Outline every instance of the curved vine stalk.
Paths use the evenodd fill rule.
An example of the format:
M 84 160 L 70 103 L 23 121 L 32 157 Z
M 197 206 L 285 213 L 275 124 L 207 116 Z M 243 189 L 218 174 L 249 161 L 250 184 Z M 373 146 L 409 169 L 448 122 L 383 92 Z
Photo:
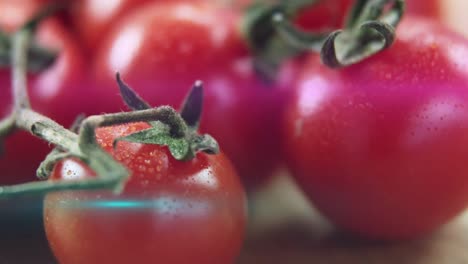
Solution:
M 38 170 L 38 177 L 45 180 L 51 172 L 55 164 L 62 159 L 71 157 L 78 158 L 86 164 L 96 173 L 97 177 L 73 181 L 40 181 L 8 186 L 0 186 L 0 198 L 5 198 L 23 194 L 42 193 L 54 191 L 84 189 L 110 189 L 116 192 L 121 191 L 129 174 L 128 170 L 100 147 L 96 141 L 95 131 L 97 127 L 136 122 L 144 122 L 155 123 L 155 121 L 168 127 L 172 137 L 182 140 L 198 137 L 198 144 L 192 144 L 190 149 L 180 154 L 180 159 L 185 159 L 194 155 L 195 151 L 204 151 L 208 153 L 215 153 L 218 148 L 216 141 L 208 135 L 199 135 L 187 127 L 185 118 L 172 108 L 168 106 L 163 106 L 151 109 L 148 105 L 134 111 L 91 116 L 80 121 L 79 129 L 68 130 L 51 119 L 32 110 L 30 106 L 27 88 L 27 53 L 35 23 L 29 23 L 13 36 L 13 49 L 11 61 L 13 69 L 12 74 L 13 83 L 12 90 L 14 104 L 11 114 L 0 121 L 0 143 L 8 135 L 19 129 L 28 131 L 32 134 L 56 146 L 41 164 Z M 129 87 L 125 86 L 127 94 L 122 94 L 124 98 L 140 99 Z M 195 93 L 201 93 L 201 82 L 196 82 Z M 118 84 L 122 87 L 123 83 L 117 74 Z M 129 139 L 140 143 L 139 137 Z M 203 101 L 199 100 L 198 105 Z M 199 121 L 192 121 L 196 124 Z

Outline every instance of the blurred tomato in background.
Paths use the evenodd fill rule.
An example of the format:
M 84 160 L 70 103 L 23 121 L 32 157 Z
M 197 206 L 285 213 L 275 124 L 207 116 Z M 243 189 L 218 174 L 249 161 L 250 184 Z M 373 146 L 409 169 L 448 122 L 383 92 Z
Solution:
M 169 104 L 177 108 L 195 80 L 200 79 L 205 82 L 206 98 L 201 130 L 214 135 L 221 142 L 221 147 L 233 161 L 244 182 L 251 191 L 251 204 L 252 220 L 248 242 L 240 263 L 309 263 L 314 260 L 319 263 L 351 263 L 351 258 L 362 264 L 370 256 L 374 263 L 403 263 L 408 254 L 409 264 L 420 258 L 416 251 L 427 252 L 425 246 L 431 247 L 457 238 L 456 245 L 463 248 L 465 239 L 458 230 L 442 238 L 436 236 L 429 242 L 420 244 L 416 242 L 418 249 L 401 246 L 406 254 L 379 248 L 375 244 L 358 246 L 356 240 L 346 243 L 326 221 L 316 214 L 295 184 L 286 179 L 289 172 L 282 171 L 280 177 L 274 178 L 276 169 L 282 166 L 283 159 L 280 141 L 281 119 L 283 107 L 303 67 L 301 59 L 281 66 L 275 84 L 268 83 L 257 75 L 253 62 L 255 57 L 241 27 L 246 8 L 255 0 L 173 0 L 60 0 L 0 0 L 0 31 L 10 34 L 48 3 L 61 3 L 65 8 L 39 26 L 34 43 L 58 54 L 51 67 L 41 72 L 31 73 L 28 78 L 32 107 L 68 127 L 79 113 L 92 114 L 120 111 L 125 108 L 120 100 L 114 75 L 118 70 L 126 81 L 152 105 Z M 29 197 L 7 201 L 0 201 L 0 234 L 9 234 L 12 243 L 0 246 L 0 263 L 31 263 L 17 250 L 10 250 L 24 245 L 22 240 L 27 241 L 27 247 L 45 264 L 53 261 L 43 236 L 41 197 Z M 6 140 L 4 157 L 0 157 L 0 184 L 10 184 L 34 180 L 36 168 L 50 149 L 49 145 L 21 131 Z M 468 36 L 468 0 L 407 0 L 407 13 L 432 19 Z M 296 25 L 308 31 L 322 31 L 341 28 L 354 0 L 325 0 L 301 11 L 295 19 Z M 10 70 L 0 68 L 0 117 L 6 116 L 11 109 Z M 438 264 L 453 260 L 457 252 L 438 250 L 431 259 L 421 263 L 439 260 Z M 276 231 L 284 232 L 278 237 Z

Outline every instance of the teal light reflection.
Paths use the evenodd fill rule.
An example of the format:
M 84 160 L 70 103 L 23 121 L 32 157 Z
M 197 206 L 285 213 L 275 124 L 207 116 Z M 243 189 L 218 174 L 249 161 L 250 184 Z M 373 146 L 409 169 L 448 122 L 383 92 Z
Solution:
M 64 201 L 59 205 L 63 208 L 86 210 L 113 211 L 123 212 L 124 211 L 153 211 L 159 214 L 175 214 L 183 212 L 186 215 L 190 215 L 194 216 L 199 215 L 203 215 L 212 210 L 213 204 L 206 201 L 200 200 L 186 199 L 178 197 L 161 197 L 157 198 L 144 200 L 120 199 L 114 199 L 78 200 L 72 200 Z
M 106 201 L 92 201 L 84 202 L 82 206 L 89 208 L 111 209 L 145 209 L 150 208 L 155 206 L 154 201 L 148 202 L 150 201 L 141 201 L 121 200 L 110 200 Z
M 160 198 L 161 199 L 149 200 L 109 200 L 75 201 L 65 201 L 61 206 L 73 208 L 88 209 L 106 209 L 113 210 L 111 209 L 120 210 L 129 209 L 127 210 L 136 209 L 134 210 L 143 209 L 154 209 L 167 210 L 170 206 L 172 209 L 174 201 L 168 201 L 168 199 Z

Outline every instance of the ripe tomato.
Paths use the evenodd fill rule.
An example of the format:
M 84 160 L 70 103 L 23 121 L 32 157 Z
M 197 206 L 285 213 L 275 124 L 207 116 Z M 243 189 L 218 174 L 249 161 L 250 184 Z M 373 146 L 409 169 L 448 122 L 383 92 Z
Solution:
M 82 112 L 92 112 L 93 103 L 85 96 L 93 97 L 88 89 L 82 52 L 76 41 L 58 20 L 52 18 L 43 22 L 39 27 L 35 37 L 36 42 L 43 47 L 58 52 L 58 57 L 51 67 L 39 73 L 28 75 L 31 105 L 34 109 L 65 125 L 71 124 L 75 117 Z M 0 180 L 1 184 L 11 184 L 34 179 L 36 168 L 49 150 L 47 144 L 24 133 L 20 133 L 8 138 L 6 142 L 6 155 L 0 157 L 0 169 L 2 176 Z M 16 21 L 0 19 L 0 27 L 9 32 L 15 30 L 35 13 L 40 6 L 38 3 L 32 11 L 32 5 L 26 5 L 35 1 L 0 1 L 0 10 L 4 7 L 14 13 Z M 0 117 L 6 116 L 10 111 L 12 105 L 10 90 L 11 85 L 10 70 L 0 68 Z
M 390 48 L 358 64 L 339 70 L 331 70 L 321 65 L 318 56 L 310 57 L 297 84 L 296 93 L 287 108 L 285 122 L 285 144 L 290 168 L 300 184 L 317 208 L 335 224 L 359 235 L 373 238 L 396 239 L 420 236 L 435 229 L 462 211 L 468 205 L 468 167 L 466 160 L 468 153 L 468 42 L 433 22 L 407 17 L 398 28 L 396 43 Z
M 120 20 L 136 8 L 152 2 L 158 3 L 169 2 L 176 2 L 173 0 L 119 0 L 113 1 L 91 0 L 79 0 L 73 2 L 70 9 L 72 23 L 85 46 L 93 53 L 99 46 L 107 32 Z M 192 0 L 188 2 L 201 1 L 199 0 Z M 175 0 L 181 2 L 184 0 Z
M 114 24 L 126 13 L 138 6 L 152 1 L 148 0 L 121 0 L 113 1 L 91 0 L 78 0 L 80 1 L 75 1 L 71 7 L 71 12 L 72 22 L 86 47 L 93 51 L 99 44 L 105 34 L 110 28 Z
M 116 196 L 106 191 L 73 191 L 48 194 L 45 200 L 44 217 L 46 233 L 52 250 L 60 263 L 156 263 L 232 263 L 239 252 L 242 243 L 246 216 L 245 194 L 232 166 L 223 154 L 211 155 L 200 153 L 191 161 L 176 161 L 165 147 L 126 142 L 120 142 L 115 150 L 112 146 L 114 139 L 150 127 L 145 122 L 97 129 L 97 140 L 102 147 L 125 165 L 133 173 L 124 188 L 124 192 Z M 66 160 L 57 165 L 51 177 L 52 180 L 74 180 L 93 177 L 93 173 L 80 162 L 73 160 Z
M 118 97 L 110 98 L 109 94 L 115 93 L 114 75 L 117 70 L 125 77 L 128 83 L 153 105 L 169 104 L 178 107 L 194 80 L 199 79 L 205 83 L 205 108 L 201 130 L 214 136 L 220 143 L 222 149 L 234 163 L 244 181 L 250 185 L 265 179 L 270 175 L 281 159 L 278 148 L 279 124 L 276 120 L 282 110 L 283 91 L 282 87 L 292 79 L 292 67 L 285 67 L 279 78 L 279 86 L 268 86 L 256 76 L 251 64 L 252 57 L 236 26 L 238 14 L 205 4 L 183 3 L 158 3 L 137 10 L 120 22 L 106 38 L 97 55 L 94 70 L 98 85 L 107 100 L 101 104 L 108 104 L 108 111 L 114 111 L 119 109 Z
M 0 18 L 0 30 L 8 32 L 12 32 L 27 21 L 27 19 L 31 17 L 43 7 L 49 0 L 0 0 L 0 9 L 2 12 Z

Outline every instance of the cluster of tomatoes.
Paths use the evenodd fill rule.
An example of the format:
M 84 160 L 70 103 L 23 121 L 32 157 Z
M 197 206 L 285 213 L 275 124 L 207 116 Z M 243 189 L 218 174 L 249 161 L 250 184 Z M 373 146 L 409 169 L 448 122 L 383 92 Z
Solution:
M 45 227 L 52 248 L 60 263 L 145 263 L 152 258 L 162 263 L 231 263 L 241 248 L 246 218 L 244 187 L 251 190 L 263 183 L 284 163 L 315 206 L 336 225 L 361 236 L 388 239 L 412 238 L 430 232 L 456 215 L 468 205 L 468 132 L 468 41 L 438 24 L 437 1 L 407 0 L 408 13 L 398 27 L 394 46 L 359 63 L 337 70 L 328 68 L 321 63 L 319 55 L 310 53 L 281 65 L 273 84 L 259 77 L 253 65 L 254 56 L 242 30 L 245 8 L 251 1 L 199 1 L 128 0 L 112 1 L 80 0 L 67 3 L 65 11 L 42 22 L 35 35 L 36 43 L 57 53 L 56 61 L 49 69 L 29 75 L 29 91 L 33 108 L 64 125 L 70 125 L 79 113 L 93 114 L 121 111 L 122 105 L 114 76 L 117 71 L 146 100 L 153 105 L 179 106 L 195 80 L 203 80 L 205 88 L 204 108 L 200 130 L 215 136 L 224 154 L 211 156 L 200 152 L 192 161 L 176 161 L 165 147 L 124 142 L 114 149 L 112 143 L 114 139 L 148 127 L 140 123 L 98 129 L 97 138 L 102 147 L 127 166 L 133 172 L 120 199 L 104 192 L 66 192 L 49 195 L 45 202 Z M 37 166 L 50 150 L 46 143 L 22 133 L 16 133 L 6 141 L 6 155 L 0 159 L 1 184 L 10 184 L 33 180 Z M 327 30 L 341 27 L 354 0 L 326 0 L 297 14 L 296 25 L 307 30 Z M 0 27 L 3 33 L 13 32 L 51 0 L 0 0 Z M 93 177 L 93 173 L 77 160 L 65 160 L 56 167 L 51 178 L 64 180 Z M 0 73 L 0 117 L 10 112 L 10 71 L 2 69 Z

